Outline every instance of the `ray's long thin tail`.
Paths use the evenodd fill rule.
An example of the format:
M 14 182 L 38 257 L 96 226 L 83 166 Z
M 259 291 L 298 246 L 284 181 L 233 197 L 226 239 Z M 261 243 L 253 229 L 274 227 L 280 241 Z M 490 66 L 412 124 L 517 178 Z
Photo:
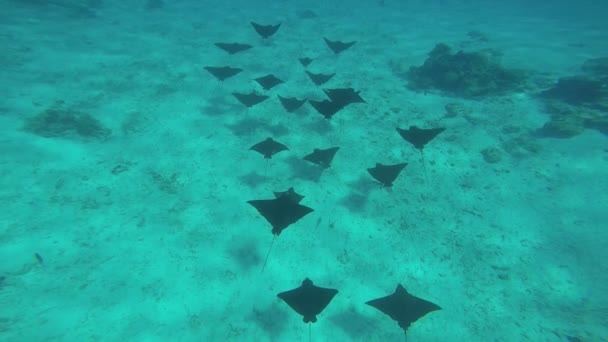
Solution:
M 428 187 L 429 183 L 428 174 L 426 168 L 425 160 L 423 150 L 420 150 L 420 154 L 422 163 L 423 170 L 425 181 L 425 183 Z
M 275 240 L 276 240 L 276 235 L 273 235 L 273 239 L 269 248 L 265 259 L 261 270 L 261 273 L 263 273 L 266 265 L 268 261 L 269 257 L 270 254 Z

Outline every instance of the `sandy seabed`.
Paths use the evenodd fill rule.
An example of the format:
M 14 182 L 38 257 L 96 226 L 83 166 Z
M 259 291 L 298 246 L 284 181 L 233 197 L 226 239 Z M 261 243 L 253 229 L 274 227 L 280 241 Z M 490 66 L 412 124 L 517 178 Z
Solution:
M 437 42 L 473 50 L 491 48 L 503 52 L 503 65 L 528 70 L 551 80 L 576 73 L 585 59 L 606 56 L 607 25 L 577 19 L 567 22 L 533 13 L 431 3 L 346 6 L 342 3 L 239 2 L 167 3 L 163 8 L 147 11 L 142 3 L 107 2 L 89 11 L 69 2 L 1 1 L 0 38 L 2 69 L 0 111 L 0 340 L 10 341 L 307 341 L 309 328 L 275 294 L 299 286 L 304 278 L 340 291 L 312 328 L 314 341 L 403 341 L 403 332 L 393 321 L 363 303 L 392 292 L 400 282 L 412 293 L 442 306 L 407 330 L 410 341 L 582 341 L 608 340 L 607 190 L 608 139 L 592 129 L 570 139 L 539 138 L 528 135 L 549 119 L 537 97 L 525 91 L 480 99 L 460 99 L 438 93 L 414 93 L 390 67 L 396 63 L 420 65 Z M 307 104 L 294 114 L 285 113 L 276 95 L 323 99 L 323 92 L 308 79 L 297 58 L 313 57 L 309 71 L 337 74 L 324 88 L 354 87 L 368 103 L 350 105 L 328 122 Z M 91 114 L 113 133 L 104 139 L 38 136 L 22 129 L 25 120 L 53 107 Z M 273 237 L 268 224 L 246 201 L 267 198 L 292 186 L 315 211 L 283 232 L 276 240 L 264 273 L 259 272 Z M 447 128 L 423 150 L 427 177 L 418 151 L 401 139 L 394 128 L 411 126 Z M 377 163 L 409 163 L 390 191 L 382 188 L 365 171 Z M 331 169 L 323 172 L 300 159 L 314 148 L 340 147 Z M 270 136 L 290 147 L 267 162 L 248 147 Z M 269 94 L 272 98 L 248 110 L 229 93 L 254 91 Z M 226 65 L 242 68 L 243 72 L 223 82 L 216 81 L 203 67 Z M 275 37 L 262 42 L 248 22 L 283 23 Z M 231 57 L 212 44 L 216 42 L 244 42 L 255 47 Z M 358 43 L 337 57 L 325 46 L 322 37 Z M 251 79 L 272 73 L 287 82 L 265 92 Z M 470 112 L 466 116 L 446 117 L 445 104 L 459 102 Z M 496 147 L 503 159 L 487 164 L 480 151 Z M 467 31 L 484 32 L 487 42 L 471 41 Z M 534 149 L 517 148 L 525 142 Z

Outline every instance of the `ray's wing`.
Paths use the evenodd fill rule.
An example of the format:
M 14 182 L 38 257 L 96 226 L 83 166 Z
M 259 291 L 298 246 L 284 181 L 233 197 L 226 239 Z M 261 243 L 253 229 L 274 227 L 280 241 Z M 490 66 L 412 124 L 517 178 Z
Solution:
M 317 164 L 319 164 L 322 160 L 321 154 L 319 149 L 317 148 L 315 148 L 312 153 L 309 154 L 304 157 L 303 159 L 311 162 Z
M 367 169 L 371 176 L 379 182 L 386 185 L 386 181 L 384 173 L 382 169 L 382 164 L 377 163 L 375 167 Z
M 337 151 L 341 148 L 337 147 L 333 147 L 326 149 L 321 149 L 315 148 L 312 153 L 306 155 L 303 159 L 311 162 L 321 166 L 324 168 L 329 168 Z
M 282 225 L 276 229 L 272 229 L 274 234 L 278 235 L 286 228 L 290 225 L 298 221 L 305 216 L 314 211 L 313 209 L 298 203 L 295 203 L 287 197 L 283 197 L 280 202 L 286 203 L 281 210 L 284 210 L 281 221 Z
M 293 187 L 290 187 L 288 190 L 280 192 L 274 191 L 276 192 L 273 192 L 275 196 L 275 198 L 285 197 L 294 202 L 294 203 L 298 203 L 306 196 L 296 193 Z

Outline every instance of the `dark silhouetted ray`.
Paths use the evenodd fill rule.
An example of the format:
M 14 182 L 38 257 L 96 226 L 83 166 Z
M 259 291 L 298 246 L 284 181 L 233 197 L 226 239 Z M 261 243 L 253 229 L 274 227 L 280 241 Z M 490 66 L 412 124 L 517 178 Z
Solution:
M 310 279 L 307 278 L 303 281 L 301 286 L 295 289 L 283 292 L 278 294 L 278 297 L 290 306 L 294 311 L 303 316 L 303 323 L 314 323 L 317 321 L 317 317 L 327 306 L 338 292 L 336 289 L 324 288 L 315 286 Z
M 315 85 L 321 85 L 327 82 L 336 75 L 334 74 L 336 73 L 330 74 L 315 74 L 311 72 L 307 71 L 305 71 L 306 73 Z
M 246 94 L 240 93 L 232 93 L 233 96 L 240 102 L 248 108 L 260 103 L 268 99 L 268 96 L 256 94 L 257 93 L 254 92 Z
M 247 202 L 255 207 L 258 211 L 272 226 L 272 233 L 277 236 L 285 229 L 313 211 L 313 209 L 302 205 L 296 202 L 289 196 L 282 196 L 274 199 L 260 200 L 251 200 Z
M 282 105 L 288 113 L 289 112 L 293 112 L 302 106 L 307 100 L 305 99 L 300 100 L 294 97 L 295 98 L 288 98 L 278 95 L 278 97 Z
M 270 245 L 262 268 L 262 273 L 265 268 L 276 237 L 285 229 L 313 211 L 313 209 L 302 205 L 297 201 L 295 200 L 295 195 L 285 195 L 281 196 L 277 196 L 275 199 L 259 200 L 254 200 L 248 201 L 249 204 L 256 208 L 259 213 L 270 223 L 272 227 L 273 239 Z
M 210 67 L 208 66 L 203 68 L 206 70 L 219 80 L 222 81 L 233 76 L 243 71 L 239 68 L 233 68 L 228 66 L 220 67 Z
M 313 107 L 318 112 L 323 115 L 326 119 L 329 119 L 344 107 L 337 104 L 329 100 L 318 101 L 310 100 L 309 101 L 309 102 Z
M 409 294 L 405 288 L 399 283 L 394 293 L 388 296 L 376 299 L 366 302 L 366 303 L 382 312 L 398 323 L 398 324 L 403 330 L 407 339 L 407 331 L 411 324 L 432 311 L 441 310 L 439 306 L 433 303 Z
M 305 196 L 297 193 L 291 186 L 288 190 L 281 192 L 274 192 L 275 198 L 287 197 L 287 198 L 291 200 L 295 203 L 299 203 Z
M 275 34 L 281 25 L 280 23 L 276 25 L 264 25 L 258 24 L 254 22 L 251 22 L 251 24 L 255 30 L 262 38 L 266 39 Z
M 311 62 L 314 60 L 308 57 L 303 57 L 305 58 L 300 58 L 298 59 L 301 64 L 305 67 L 306 67 L 311 64 Z
M 271 159 L 273 155 L 282 151 L 288 150 L 288 147 L 276 141 L 269 137 L 269 138 L 252 146 L 250 149 L 259 153 L 263 155 L 265 159 Z
M 274 76 L 274 75 L 270 74 L 270 75 L 265 76 L 254 79 L 256 82 L 260 84 L 263 88 L 263 89 L 268 90 L 280 84 L 284 83 L 285 82 L 281 80 Z
M 439 134 L 445 130 L 445 128 L 421 129 L 415 126 L 410 126 L 409 129 L 405 130 L 397 127 L 397 130 L 401 137 L 410 143 L 416 148 L 422 151 L 425 145 L 432 140 Z
M 435 138 L 439 134 L 445 130 L 445 128 L 421 129 L 415 126 L 410 126 L 409 129 L 405 130 L 398 127 L 396 128 L 401 137 L 407 141 L 420 151 L 420 152 L 425 180 L 428 185 L 428 176 L 426 170 L 425 160 L 423 150 L 425 145 Z
M 355 41 L 350 42 L 332 41 L 324 37 L 324 40 L 330 49 L 336 54 L 338 54 L 354 45 L 357 42 Z
M 311 154 L 306 155 L 303 159 L 309 161 L 318 165 L 324 168 L 328 168 L 331 167 L 331 163 L 336 153 L 340 148 L 338 147 L 333 147 L 326 149 L 319 149 L 315 148 Z
M 338 88 L 334 89 L 323 89 L 331 101 L 344 107 L 350 104 L 355 103 L 366 103 L 359 94 L 359 91 L 356 91 L 352 88 Z
M 407 163 L 403 163 L 391 165 L 384 165 L 380 163 L 376 163 L 375 167 L 367 169 L 371 176 L 374 178 L 384 186 L 387 187 L 391 187 L 393 182 L 398 176 L 403 169 L 407 166 Z
M 216 46 L 223 50 L 232 55 L 249 49 L 253 47 L 253 46 L 247 44 L 235 43 L 215 43 Z

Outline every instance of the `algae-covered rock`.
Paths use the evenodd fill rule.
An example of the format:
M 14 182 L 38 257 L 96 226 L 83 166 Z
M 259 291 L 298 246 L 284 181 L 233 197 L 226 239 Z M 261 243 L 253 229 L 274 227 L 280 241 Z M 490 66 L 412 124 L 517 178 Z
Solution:
M 81 112 L 60 106 L 54 106 L 43 111 L 31 117 L 25 119 L 23 127 L 24 130 L 44 137 L 60 137 L 71 138 L 78 137 L 83 138 L 106 139 L 112 133 L 109 129 L 105 127 L 96 119 L 89 114 Z
M 604 134 L 608 134 L 608 57 L 587 60 L 580 68 L 587 74 L 561 78 L 550 88 L 540 93 L 541 98 L 545 100 L 547 111 L 550 115 L 550 120 L 537 132 L 544 136 L 562 138 L 568 138 L 578 135 L 586 129 L 594 129 Z
M 576 107 L 568 105 L 559 101 L 550 101 L 546 103 L 545 109 L 550 114 L 550 118 L 548 122 L 544 124 L 542 128 L 537 132 L 543 137 L 564 138 L 569 138 L 577 135 L 581 133 L 585 130 L 584 124 L 584 120 L 580 114 Z
M 521 85 L 525 77 L 522 71 L 505 69 L 500 65 L 497 54 L 490 51 L 484 51 L 468 52 L 460 51 L 452 53 L 450 47 L 445 44 L 437 44 L 430 53 L 422 66 L 410 67 L 407 77 L 409 82 L 408 86 L 412 89 L 426 91 L 432 89 L 443 91 L 457 96 L 468 97 L 491 95 L 515 90 Z
M 577 135 L 581 134 L 585 130 L 584 121 L 578 118 L 574 117 L 553 117 L 541 128 L 540 132 L 543 136 L 557 138 L 570 138 Z
M 538 132 L 542 136 L 560 138 L 569 138 L 577 135 L 585 131 L 586 128 L 595 129 L 605 134 L 608 132 L 608 113 L 580 106 L 573 106 L 557 101 L 547 102 L 546 109 L 550 115 L 550 119 Z
M 483 158 L 487 163 L 496 163 L 502 160 L 502 155 L 501 150 L 495 147 L 489 147 L 482 150 L 481 151 Z

